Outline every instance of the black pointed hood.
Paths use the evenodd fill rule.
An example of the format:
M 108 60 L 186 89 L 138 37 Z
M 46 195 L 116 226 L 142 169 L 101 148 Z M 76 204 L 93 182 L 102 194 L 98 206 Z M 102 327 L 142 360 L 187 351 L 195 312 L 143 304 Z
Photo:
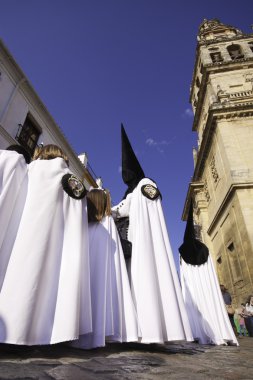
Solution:
M 121 124 L 121 133 L 122 155 L 122 178 L 124 182 L 128 187 L 124 197 L 125 198 L 127 194 L 131 193 L 138 184 L 141 179 L 145 178 L 145 175 L 137 158 L 133 150 L 127 135 L 124 128 L 123 124 Z
M 179 247 L 179 251 L 183 259 L 187 264 L 196 265 L 201 265 L 205 263 L 208 259 L 209 251 L 205 244 L 195 238 L 195 233 L 193 219 L 193 205 L 191 200 L 191 202 L 189 210 L 187 223 L 184 236 L 184 240 L 183 244 Z

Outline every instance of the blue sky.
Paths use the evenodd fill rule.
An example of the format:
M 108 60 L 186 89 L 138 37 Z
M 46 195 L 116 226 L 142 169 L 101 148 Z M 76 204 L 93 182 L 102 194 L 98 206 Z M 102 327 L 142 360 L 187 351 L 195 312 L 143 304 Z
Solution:
M 120 172 L 121 159 L 120 122 L 124 123 L 125 129 L 146 175 L 156 181 L 163 196 L 163 207 L 175 259 L 178 263 L 178 247 L 182 242 L 185 224 L 181 219 L 185 198 L 193 170 L 192 147 L 196 145 L 196 136 L 192 129 L 193 118 L 189 101 L 189 94 L 195 56 L 198 28 L 203 19 L 219 18 L 222 22 L 235 26 L 246 33 L 252 33 L 250 26 L 253 22 L 253 0 L 174 1 L 161 0 L 0 0 L 0 36 L 77 153 L 87 152 L 91 166 L 97 175 L 102 177 L 104 186 L 110 189 L 115 204 L 120 201 L 125 191 Z

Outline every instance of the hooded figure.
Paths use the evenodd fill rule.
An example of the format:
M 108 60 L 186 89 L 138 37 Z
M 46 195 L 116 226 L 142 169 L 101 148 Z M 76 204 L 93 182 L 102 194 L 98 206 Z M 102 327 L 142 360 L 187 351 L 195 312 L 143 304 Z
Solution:
M 11 252 L 16 236 L 26 197 L 28 181 L 28 165 L 30 161 L 30 155 L 21 145 L 11 145 L 5 150 L 0 150 L 0 227 L 1 225 L 0 234 L 0 291 L 3 283 Z
M 224 303 L 220 288 L 210 255 L 207 247 L 195 237 L 193 218 L 193 205 L 191 201 L 183 244 L 178 248 L 181 256 L 180 265 L 182 291 L 194 338 L 202 344 L 212 344 L 219 345 L 229 343 L 238 344 L 230 322 L 228 316 Z
M 88 243 L 88 225 L 86 208 L 85 189 L 82 183 L 73 175 L 69 172 L 67 159 L 61 149 L 54 145 L 49 145 L 42 148 L 37 158 L 28 165 L 28 185 L 26 199 L 6 272 L 0 295 L 0 316 L 5 326 L 5 334 L 0 330 L 0 343 L 35 345 L 50 344 L 77 339 L 80 334 L 91 332 L 91 312 Z
M 106 341 L 128 342 L 138 340 L 138 325 L 127 274 L 126 266 L 122 250 L 118 233 L 113 219 L 111 215 L 111 206 L 110 195 L 107 190 L 99 189 L 92 189 L 87 195 L 88 216 L 89 224 L 88 230 L 89 236 L 90 271 L 91 291 L 92 317 L 92 332 L 88 334 L 80 336 L 79 340 L 72 343 L 72 346 L 80 348 L 88 349 L 105 346 Z
M 128 262 L 128 269 L 132 295 L 136 308 L 139 325 L 138 339 L 142 343 L 163 343 L 168 341 L 187 340 L 193 340 L 189 323 L 185 308 L 168 236 L 161 203 L 160 193 L 155 182 L 146 177 L 135 155 L 122 125 L 122 172 L 123 180 L 128 186 L 125 199 L 117 206 L 113 208 L 116 218 L 129 217 L 128 239 L 132 244 L 132 255 Z

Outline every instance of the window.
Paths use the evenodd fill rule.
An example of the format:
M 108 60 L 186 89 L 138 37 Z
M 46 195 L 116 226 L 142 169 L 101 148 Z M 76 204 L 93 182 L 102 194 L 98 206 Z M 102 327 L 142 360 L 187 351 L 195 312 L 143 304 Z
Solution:
M 244 54 L 243 56 L 240 45 L 234 44 L 233 44 L 229 46 L 228 45 L 227 49 L 229 53 L 232 60 L 235 60 L 244 58 Z
M 217 259 L 217 262 L 220 266 L 222 263 L 222 258 L 220 255 Z
M 222 256 L 220 252 L 217 256 L 216 260 L 217 264 L 216 267 L 217 271 L 218 279 L 220 283 L 223 283 L 222 270 L 223 270 L 222 261 Z
M 215 63 L 222 62 L 223 60 L 223 59 L 220 52 L 213 52 L 215 53 L 210 53 L 210 57 L 211 57 L 213 63 Z
M 227 246 L 227 248 L 230 252 L 234 252 L 235 249 L 234 246 L 233 242 L 231 243 Z
M 31 155 L 33 154 L 37 144 L 37 142 L 41 133 L 41 132 L 28 115 L 23 125 L 20 124 L 19 127 L 18 132 L 16 136 L 16 139 L 20 144 L 21 145 L 28 150 Z
M 227 246 L 229 261 L 231 272 L 234 284 L 242 280 L 242 276 L 240 264 L 238 256 L 233 242 L 230 242 Z

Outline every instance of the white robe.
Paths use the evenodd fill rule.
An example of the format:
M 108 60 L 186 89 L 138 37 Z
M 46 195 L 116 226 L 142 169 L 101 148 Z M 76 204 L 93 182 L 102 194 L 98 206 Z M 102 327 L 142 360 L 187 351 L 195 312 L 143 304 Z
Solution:
M 106 341 L 111 341 L 126 342 L 138 340 L 138 327 L 135 308 L 132 300 L 129 282 L 125 263 L 120 241 L 116 227 L 112 217 L 104 217 L 100 223 L 89 223 L 89 241 L 90 263 L 91 288 L 92 308 L 92 323 L 93 329 L 92 333 L 81 336 L 79 340 L 71 343 L 72 346 L 87 349 L 105 346 Z
M 132 244 L 132 255 L 129 269 L 132 295 L 136 308 L 138 320 L 140 325 L 139 340 L 142 343 L 163 343 L 169 341 L 174 341 L 183 340 L 192 341 L 193 338 L 184 303 L 167 231 L 160 199 L 150 200 L 142 194 L 141 189 L 143 185 L 150 184 L 156 187 L 156 184 L 148 178 L 144 178 L 133 191 L 119 205 L 114 207 L 117 211 L 118 215 L 123 217 L 129 215 L 129 230 L 128 237 Z
M 52 160 L 36 160 L 29 165 L 28 174 L 28 191 L 25 205 L 0 295 L 0 315 L 2 327 L 0 331 L 0 342 L 6 343 L 32 345 L 43 344 L 49 344 L 72 340 L 78 338 L 79 334 L 91 331 L 91 313 L 88 246 L 86 200 L 76 200 L 68 196 L 64 191 L 61 184 L 61 177 L 69 171 L 64 160 L 59 157 Z
M 200 344 L 212 344 L 219 345 L 226 344 L 226 342 L 231 342 L 238 345 L 238 343 L 229 320 L 216 274 L 213 265 L 211 257 L 209 255 L 207 262 L 199 266 L 187 264 L 182 258 L 180 266 L 182 290 L 194 338 L 198 340 Z
M 0 150 L 0 227 L 0 290 L 4 279 L 11 252 L 16 236 L 26 197 L 28 181 L 27 171 L 28 166 L 23 156 L 15 151 L 4 150 Z

